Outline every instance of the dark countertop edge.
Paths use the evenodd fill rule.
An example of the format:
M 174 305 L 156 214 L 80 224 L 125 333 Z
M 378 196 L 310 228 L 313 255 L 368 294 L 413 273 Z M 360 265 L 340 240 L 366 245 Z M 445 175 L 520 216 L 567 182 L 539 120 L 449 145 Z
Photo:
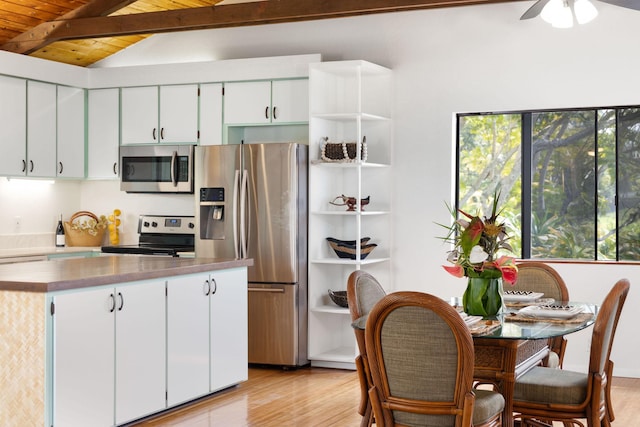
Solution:
M 227 269 L 252 266 L 254 259 L 226 260 L 222 261 L 210 258 L 209 262 L 196 265 L 177 266 L 149 271 L 141 271 L 117 274 L 111 274 L 80 279 L 63 281 L 55 281 L 46 283 L 40 282 L 28 282 L 22 281 L 18 282 L 6 281 L 0 280 L 0 291 L 30 292 L 41 293 L 80 289 L 105 285 L 117 284 L 137 281 L 205 272 Z

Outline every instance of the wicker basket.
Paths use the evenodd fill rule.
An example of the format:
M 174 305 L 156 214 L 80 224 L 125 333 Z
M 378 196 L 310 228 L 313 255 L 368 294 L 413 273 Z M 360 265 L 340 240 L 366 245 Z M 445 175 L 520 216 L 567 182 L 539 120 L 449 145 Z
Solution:
M 95 221 L 97 225 L 99 221 L 97 216 L 91 212 L 87 211 L 79 211 L 72 215 L 69 221 L 64 222 L 65 236 L 65 242 L 67 246 L 92 247 L 102 246 L 102 244 L 105 228 L 98 227 L 86 228 L 77 228 L 78 225 L 83 224 L 79 221 L 76 220 L 81 217 L 87 217 Z M 73 227 L 75 220 L 76 222 L 76 227 Z
M 327 139 L 323 139 L 321 146 L 321 159 L 326 162 L 355 162 L 357 159 L 357 142 L 330 143 Z M 366 136 L 360 146 L 360 160 L 366 162 L 368 157 L 367 152 Z

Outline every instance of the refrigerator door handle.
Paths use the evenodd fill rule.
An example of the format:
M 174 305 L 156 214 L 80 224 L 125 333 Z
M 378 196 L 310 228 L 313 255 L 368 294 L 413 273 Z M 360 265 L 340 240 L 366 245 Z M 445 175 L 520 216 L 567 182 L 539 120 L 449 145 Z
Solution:
M 248 250 L 247 215 L 248 193 L 248 177 L 247 170 L 243 170 L 240 191 L 240 232 L 241 258 L 246 258 Z
M 235 170 L 234 182 L 233 195 L 233 210 L 232 215 L 233 219 L 233 223 L 232 225 L 233 231 L 235 258 L 238 259 L 240 258 L 239 254 L 238 231 L 238 202 L 240 178 L 240 170 Z

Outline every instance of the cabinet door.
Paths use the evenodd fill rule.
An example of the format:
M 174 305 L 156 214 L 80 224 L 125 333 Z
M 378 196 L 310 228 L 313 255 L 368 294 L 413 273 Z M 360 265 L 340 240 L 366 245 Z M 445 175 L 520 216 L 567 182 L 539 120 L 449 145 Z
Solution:
M 211 289 L 208 274 L 193 275 L 169 278 L 167 285 L 167 378 L 168 406 L 173 406 L 209 393 L 209 294 Z
M 85 93 L 84 89 L 62 86 L 58 86 L 57 93 L 57 161 L 56 172 L 58 177 L 73 178 L 84 178 L 85 172 L 85 145 L 84 141 L 85 137 Z
M 35 177 L 56 177 L 56 172 L 56 89 L 56 85 L 38 82 L 29 81 L 27 91 L 27 175 Z
M 119 148 L 119 89 L 105 89 L 89 90 L 88 95 L 88 178 L 118 178 Z
M 225 124 L 263 124 L 270 123 L 271 119 L 271 82 L 267 81 L 252 82 L 224 83 L 224 120 Z
M 308 79 L 301 79 L 299 80 L 288 80 L 274 81 L 272 84 L 272 123 L 280 122 L 282 123 L 289 122 L 309 122 L 309 114 Z
M 25 175 L 26 171 L 26 91 L 27 85 L 26 80 L 2 76 L 0 76 L 0 140 L 3 146 L 3 152 L 0 158 L 0 175 L 16 176 Z
M 194 84 L 192 85 L 160 86 L 160 124 L 159 141 L 165 143 L 197 143 L 198 123 L 198 86 Z
M 211 357 L 211 392 L 248 380 L 248 355 L 247 292 L 247 268 L 241 268 L 214 272 L 211 276 L 211 283 L 212 289 L 210 297 L 211 345 L 210 351 Z
M 199 145 L 218 145 L 222 144 L 222 128 L 223 106 L 222 83 L 213 83 L 211 84 L 204 84 L 200 86 L 199 136 Z
M 122 106 L 121 115 L 122 137 L 122 145 L 129 144 L 154 143 L 159 142 L 158 115 L 158 87 L 152 86 L 150 87 L 145 87 L 123 88 L 121 94 Z
M 164 281 L 150 281 L 116 288 L 116 361 L 116 393 L 116 425 L 162 410 L 166 407 L 166 363 L 165 288 Z
M 113 289 L 103 289 L 59 295 L 54 298 L 55 312 L 53 319 L 53 361 L 54 425 L 61 427 L 108 426 L 114 425 L 114 331 L 115 327 Z

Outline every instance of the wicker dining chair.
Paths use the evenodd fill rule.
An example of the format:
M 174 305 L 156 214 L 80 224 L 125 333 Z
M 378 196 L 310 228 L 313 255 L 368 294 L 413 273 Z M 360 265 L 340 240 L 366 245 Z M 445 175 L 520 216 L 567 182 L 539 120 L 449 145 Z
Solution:
M 365 331 L 367 352 L 373 384 L 369 392 L 377 426 L 413 426 L 500 427 L 505 403 L 502 395 L 493 391 L 473 389 L 474 349 L 471 333 L 456 310 L 446 302 L 435 296 L 419 292 L 395 292 L 384 297 L 372 310 L 368 318 Z
M 592 333 L 588 373 L 584 373 L 540 367 L 535 367 L 516 380 L 513 407 L 516 417 L 522 419 L 522 426 L 551 426 L 553 421 L 560 421 L 567 425 L 585 425 L 575 420 L 585 419 L 589 427 L 604 426 L 609 427 L 614 419 L 609 385 L 613 374 L 613 362 L 609 359 L 619 318 L 630 287 L 629 280 L 621 279 L 612 288 L 599 309 Z
M 510 290 L 531 291 L 543 293 L 545 298 L 552 298 L 558 301 L 569 301 L 569 294 L 568 289 L 564 281 L 557 271 L 547 264 L 540 262 L 533 261 L 518 263 L 518 278 L 516 282 L 513 286 L 506 286 Z M 567 342 L 566 338 L 561 336 L 549 339 L 549 345 L 550 353 L 543 364 L 548 367 L 562 367 Z
M 354 321 L 369 313 L 375 304 L 386 295 L 385 290 L 374 276 L 362 270 L 358 270 L 351 273 L 347 282 L 347 299 L 352 321 Z M 372 385 L 369 367 L 367 360 L 364 331 L 360 329 L 354 329 L 359 353 L 355 361 L 356 368 L 360 384 L 361 392 L 361 398 L 358 413 L 362 416 L 361 427 L 367 427 L 372 425 L 374 418 L 370 401 L 368 394 L 368 390 Z

